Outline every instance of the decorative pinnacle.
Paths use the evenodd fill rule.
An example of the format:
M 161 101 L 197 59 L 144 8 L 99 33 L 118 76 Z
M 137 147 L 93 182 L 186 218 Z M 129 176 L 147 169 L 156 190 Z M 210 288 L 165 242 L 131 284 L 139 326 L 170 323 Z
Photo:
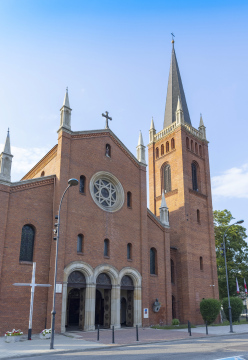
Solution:
M 174 47 L 174 41 L 175 43 L 174 39 L 175 35 L 172 33 L 171 32 L 172 37 L 172 41 L 171 42 L 173 45 Z

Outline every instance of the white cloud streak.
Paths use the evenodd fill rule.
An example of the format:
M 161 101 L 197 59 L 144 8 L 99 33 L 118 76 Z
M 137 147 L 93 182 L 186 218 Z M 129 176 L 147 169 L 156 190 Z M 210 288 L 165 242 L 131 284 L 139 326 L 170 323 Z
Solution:
M 23 148 L 11 146 L 11 150 L 13 157 L 12 163 L 11 180 L 13 181 L 17 181 L 21 179 L 29 170 L 41 160 L 50 149 L 46 148 Z M 3 149 L 4 144 L 0 144 L 0 149 Z
M 213 196 L 221 197 L 236 198 L 248 198 L 248 163 L 247 163 L 238 168 L 234 167 L 225 171 L 220 175 L 212 177 L 212 190 Z

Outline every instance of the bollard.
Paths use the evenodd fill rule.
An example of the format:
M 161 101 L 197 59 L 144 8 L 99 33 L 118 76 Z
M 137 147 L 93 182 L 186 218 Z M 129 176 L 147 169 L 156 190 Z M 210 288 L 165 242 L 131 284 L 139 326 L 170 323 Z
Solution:
M 138 329 L 138 325 L 136 325 L 136 341 L 139 341 Z
M 98 323 L 97 330 L 97 341 L 99 341 L 99 325 Z
M 208 335 L 208 325 L 206 320 L 206 335 Z
M 45 318 L 45 325 L 44 329 L 46 329 L 47 322 L 47 318 Z
M 115 343 L 114 336 L 114 326 L 112 326 L 112 343 L 114 344 Z
M 189 320 L 188 322 L 188 328 L 189 336 L 191 336 L 191 324 Z

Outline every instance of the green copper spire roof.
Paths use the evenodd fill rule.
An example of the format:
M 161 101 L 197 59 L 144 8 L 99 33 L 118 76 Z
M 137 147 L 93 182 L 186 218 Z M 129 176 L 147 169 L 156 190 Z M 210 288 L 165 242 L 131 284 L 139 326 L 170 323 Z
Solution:
M 180 74 L 178 65 L 174 48 L 174 39 L 172 42 L 172 52 L 171 59 L 169 76 L 166 101 L 164 121 L 164 128 L 168 127 L 171 124 L 176 121 L 176 111 L 178 102 L 178 98 L 180 99 L 181 105 L 183 111 L 184 117 L 185 122 L 191 125 L 191 122 L 184 92 Z

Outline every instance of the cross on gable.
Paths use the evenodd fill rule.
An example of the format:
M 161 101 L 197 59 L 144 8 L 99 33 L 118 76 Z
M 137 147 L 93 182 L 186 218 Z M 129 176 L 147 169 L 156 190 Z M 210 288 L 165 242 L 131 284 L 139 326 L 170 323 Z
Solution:
M 109 128 L 108 124 L 108 120 L 111 120 L 112 122 L 112 118 L 108 116 L 109 112 L 107 110 L 104 115 L 102 112 L 102 116 L 106 118 L 106 123 L 105 128 L 108 129 Z

